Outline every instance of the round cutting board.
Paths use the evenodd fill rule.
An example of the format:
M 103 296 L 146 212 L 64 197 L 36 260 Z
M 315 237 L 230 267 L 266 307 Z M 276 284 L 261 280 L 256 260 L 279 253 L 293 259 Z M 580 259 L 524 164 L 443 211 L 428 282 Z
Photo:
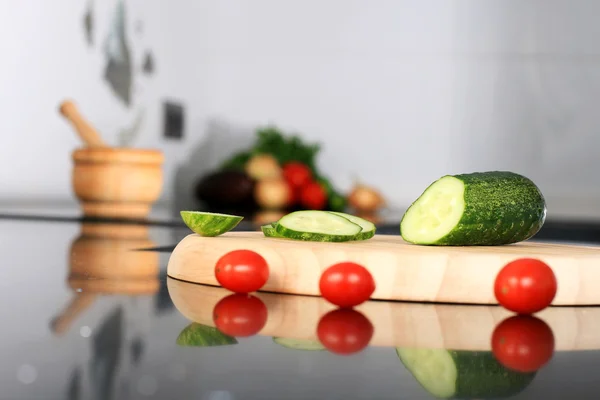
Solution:
M 369 346 L 394 347 L 440 348 L 457 350 L 490 351 L 492 334 L 499 323 L 513 314 L 499 306 L 449 305 L 380 301 L 369 301 L 355 308 L 369 319 L 375 330 Z M 265 305 L 268 313 L 267 322 L 258 335 L 304 340 L 318 342 L 317 329 L 320 317 L 336 308 L 321 297 L 263 293 L 255 293 Z M 545 321 L 551 329 L 554 336 L 556 351 L 600 350 L 600 307 L 549 307 L 535 316 Z M 214 327 L 213 310 L 216 304 L 232 292 L 222 288 L 188 283 L 169 278 L 167 282 L 169 294 L 177 310 L 190 321 Z
M 518 258 L 529 257 L 541 259 L 550 265 L 558 279 L 558 291 L 552 305 L 600 305 L 600 247 L 542 243 L 529 241 L 511 245 L 486 247 L 482 246 L 459 247 L 419 246 L 406 243 L 398 235 L 377 235 L 370 240 L 340 243 L 317 243 L 265 237 L 261 232 L 230 232 L 217 237 L 204 237 L 194 234 L 188 235 L 176 247 L 171 255 L 167 269 L 168 275 L 179 280 L 211 285 L 218 285 L 214 275 L 214 267 L 218 259 L 229 251 L 240 249 L 250 249 L 260 254 L 267 260 L 270 270 L 270 276 L 263 291 L 319 296 L 318 284 L 322 271 L 332 264 L 345 261 L 356 262 L 368 268 L 377 283 L 372 299 L 475 304 L 497 304 L 493 291 L 494 280 L 499 270 L 508 262 Z

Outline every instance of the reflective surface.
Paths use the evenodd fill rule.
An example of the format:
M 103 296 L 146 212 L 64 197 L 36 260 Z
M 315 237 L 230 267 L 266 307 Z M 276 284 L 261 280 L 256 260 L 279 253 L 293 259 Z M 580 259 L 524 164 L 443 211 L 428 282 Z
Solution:
M 252 304 L 220 288 L 195 285 L 165 277 L 170 248 L 189 232 L 181 227 L 81 223 L 77 221 L 51 221 L 32 218 L 28 220 L 0 219 L 0 247 L 3 262 L 2 301 L 1 399 L 432 399 L 435 395 L 459 395 L 465 398 L 559 399 L 563 398 L 594 399 L 600 388 L 596 373 L 600 358 L 600 307 L 551 308 L 538 315 L 539 320 L 517 320 L 518 332 L 533 324 L 531 343 L 548 344 L 550 331 L 553 351 L 550 361 L 535 373 L 518 373 L 503 367 L 492 351 L 492 335 L 511 314 L 498 307 L 437 305 L 384 302 L 370 302 L 360 306 L 355 313 L 329 314 L 334 308 L 320 298 L 260 293 L 253 296 Z

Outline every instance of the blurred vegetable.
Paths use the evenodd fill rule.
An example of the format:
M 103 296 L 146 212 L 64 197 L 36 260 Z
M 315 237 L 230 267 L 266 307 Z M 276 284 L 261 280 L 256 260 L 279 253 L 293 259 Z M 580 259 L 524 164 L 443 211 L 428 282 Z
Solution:
M 300 200 L 301 204 L 308 209 L 313 210 L 323 210 L 327 204 L 327 194 L 325 189 L 320 182 L 312 182 L 307 184 L 301 189 Z
M 354 186 L 348 197 L 348 204 L 357 211 L 367 213 L 374 212 L 383 206 L 385 202 L 381 194 L 376 189 L 359 183 Z
M 255 183 L 247 174 L 241 171 L 227 170 L 212 173 L 204 176 L 199 182 L 196 187 L 196 197 L 211 207 L 218 208 L 237 207 L 242 208 L 246 208 L 252 205 Z
M 276 159 L 271 154 L 258 154 L 251 157 L 245 165 L 245 172 L 252 178 L 256 180 L 279 178 L 282 174 L 282 170 Z
M 255 189 L 255 199 L 258 205 L 266 209 L 284 209 L 288 204 L 291 196 L 290 195 L 291 190 L 289 184 L 283 179 L 267 179 L 257 182 Z

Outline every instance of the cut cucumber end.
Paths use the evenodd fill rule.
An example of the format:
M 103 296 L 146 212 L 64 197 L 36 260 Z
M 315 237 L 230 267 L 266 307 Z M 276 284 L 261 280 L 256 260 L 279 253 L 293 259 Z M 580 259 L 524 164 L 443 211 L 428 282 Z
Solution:
M 328 211 L 331 213 L 341 216 L 358 225 L 362 228 L 362 231 L 355 236 L 355 240 L 366 240 L 371 238 L 375 235 L 376 231 L 376 226 L 371 222 L 362 218 L 346 213 L 340 212 Z
M 237 226 L 243 219 L 243 217 L 234 215 L 196 211 L 181 211 L 180 214 L 185 224 L 195 233 L 202 236 L 211 237 L 218 236 L 231 230 Z
M 400 229 L 403 239 L 408 242 L 416 244 L 434 244 L 452 231 L 460 221 L 465 208 L 465 202 L 464 197 L 465 187 L 462 181 L 452 176 L 445 176 L 430 185 L 423 193 L 409 208 L 402 219 Z
M 276 228 L 271 224 L 261 225 L 261 230 L 263 233 L 265 237 L 281 238 L 281 237 L 277 232 Z
M 422 386 L 430 393 L 434 396 L 440 398 L 449 398 L 455 395 L 458 372 L 455 362 L 450 354 L 447 350 L 443 349 L 413 348 L 398 348 L 397 353 L 400 360 Z

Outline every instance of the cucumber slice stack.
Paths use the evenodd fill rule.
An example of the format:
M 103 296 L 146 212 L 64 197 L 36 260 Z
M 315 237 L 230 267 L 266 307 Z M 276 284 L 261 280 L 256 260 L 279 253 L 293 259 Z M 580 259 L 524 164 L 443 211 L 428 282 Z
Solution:
M 364 240 L 372 238 L 375 234 L 376 229 L 375 225 L 368 221 L 352 215 L 338 212 L 311 210 L 305 210 L 303 211 L 298 211 L 287 214 L 278 221 L 274 223 L 262 226 L 261 230 L 266 237 L 281 238 L 304 241 L 327 242 L 342 242 Z

